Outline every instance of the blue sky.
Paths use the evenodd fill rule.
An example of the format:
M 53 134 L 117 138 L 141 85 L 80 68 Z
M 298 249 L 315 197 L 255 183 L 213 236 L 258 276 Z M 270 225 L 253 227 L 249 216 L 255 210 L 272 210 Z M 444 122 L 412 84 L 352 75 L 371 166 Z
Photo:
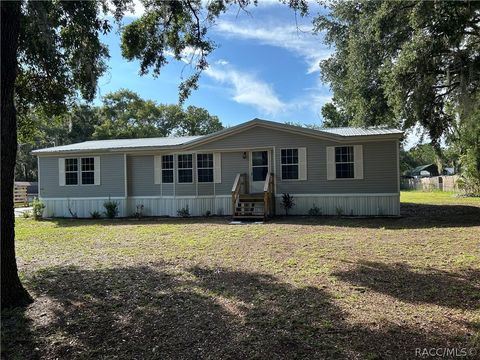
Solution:
M 296 16 L 290 8 L 275 1 L 261 2 L 259 7 L 249 7 L 249 13 L 233 11 L 221 16 L 208 35 L 220 46 L 209 56 L 210 67 L 202 75 L 199 88 L 187 101 L 185 105 L 193 105 L 206 108 L 211 114 L 218 116 L 224 125 L 234 125 L 257 117 L 282 122 L 289 121 L 313 124 L 321 124 L 320 107 L 331 99 L 329 87 L 321 83 L 318 62 L 328 57 L 332 50 L 323 43 L 321 34 L 315 36 L 312 32 L 312 20 L 318 11 L 325 11 L 318 7 L 312 8 L 310 16 L 303 18 Z M 102 39 L 109 47 L 111 57 L 109 61 L 109 71 L 99 81 L 99 96 L 124 88 L 132 90 L 140 94 L 143 98 L 155 100 L 159 103 L 176 103 L 178 98 L 178 86 L 181 81 L 181 76 L 188 77 L 192 70 L 184 62 L 172 60 L 163 70 L 157 79 L 150 75 L 140 76 L 138 62 L 128 62 L 121 56 L 119 35 L 113 31 Z M 141 13 L 141 7 L 137 7 L 136 15 Z

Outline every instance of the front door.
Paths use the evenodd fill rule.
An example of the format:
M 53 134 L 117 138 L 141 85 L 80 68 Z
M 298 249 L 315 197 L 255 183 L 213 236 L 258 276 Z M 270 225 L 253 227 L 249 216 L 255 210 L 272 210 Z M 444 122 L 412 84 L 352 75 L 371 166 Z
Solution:
M 269 172 L 269 151 L 252 151 L 250 154 L 250 163 L 251 167 L 250 176 L 250 193 L 258 193 L 263 192 L 264 183 L 268 172 Z

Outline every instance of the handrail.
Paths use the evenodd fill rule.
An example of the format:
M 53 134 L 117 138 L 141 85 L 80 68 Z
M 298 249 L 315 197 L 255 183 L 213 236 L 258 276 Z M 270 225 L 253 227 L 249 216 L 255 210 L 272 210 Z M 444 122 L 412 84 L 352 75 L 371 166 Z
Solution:
M 240 183 L 240 179 L 241 175 L 239 172 L 236 176 L 232 189 L 232 193 L 236 191 L 239 187 Z
M 271 173 L 267 173 L 266 179 L 265 179 L 263 191 L 266 192 L 269 190 L 270 181 L 271 177 Z
M 240 195 L 241 187 L 242 183 L 245 183 L 246 174 L 242 174 L 238 173 L 236 176 L 232 189 L 232 215 L 235 215 L 235 209 Z
M 275 210 L 274 203 L 274 196 L 273 192 L 274 186 L 274 178 L 273 173 L 267 173 L 267 175 L 265 181 L 263 191 L 264 189 L 264 218 L 265 218 L 270 215 L 273 215 Z

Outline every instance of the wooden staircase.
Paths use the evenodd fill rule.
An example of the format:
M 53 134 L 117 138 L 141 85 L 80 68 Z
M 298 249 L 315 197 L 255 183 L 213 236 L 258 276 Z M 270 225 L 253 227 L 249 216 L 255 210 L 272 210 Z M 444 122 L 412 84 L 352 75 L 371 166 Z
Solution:
M 254 219 L 266 220 L 268 216 L 274 215 L 274 213 L 273 174 L 269 173 L 266 178 L 263 193 L 251 194 L 247 194 L 248 186 L 246 174 L 237 174 L 232 190 L 232 209 L 233 219 L 247 219 L 256 220 Z
M 263 194 L 241 194 L 236 205 L 235 209 L 234 218 L 238 219 L 241 218 L 245 219 L 248 218 L 257 219 L 262 218 L 263 220 L 265 213 L 265 206 Z

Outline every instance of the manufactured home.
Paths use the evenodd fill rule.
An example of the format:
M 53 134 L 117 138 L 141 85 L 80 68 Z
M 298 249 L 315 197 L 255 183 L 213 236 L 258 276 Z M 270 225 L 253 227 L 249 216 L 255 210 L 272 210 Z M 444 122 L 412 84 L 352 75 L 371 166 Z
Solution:
M 401 130 L 381 128 L 332 128 L 316 130 L 257 119 L 204 136 L 106 140 L 92 141 L 36 150 L 32 153 L 38 156 L 39 182 L 39 196 L 46 206 L 44 217 L 68 217 L 75 213 L 78 217 L 89 217 L 92 211 L 104 212 L 103 203 L 109 199 L 119 204 L 119 216 L 131 216 L 141 204 L 144 216 L 176 216 L 179 210 L 188 208 L 191 216 L 214 215 L 232 215 L 236 217 L 263 217 L 283 213 L 281 206 L 282 194 L 287 193 L 293 196 L 295 205 L 288 213 L 300 215 L 308 214 L 310 209 L 317 208 L 325 215 L 400 215 L 399 188 L 399 140 L 402 136 Z

